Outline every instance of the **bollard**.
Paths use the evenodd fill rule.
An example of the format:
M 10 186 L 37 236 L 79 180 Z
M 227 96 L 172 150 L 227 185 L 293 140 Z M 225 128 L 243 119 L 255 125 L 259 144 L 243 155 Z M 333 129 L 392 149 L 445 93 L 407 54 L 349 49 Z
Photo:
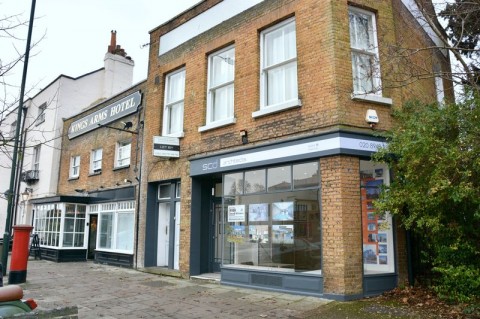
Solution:
M 0 262 L 0 287 L 3 287 L 3 266 Z
M 30 234 L 33 228 L 32 226 L 28 225 L 16 225 L 12 227 L 14 236 L 10 265 L 9 277 L 8 284 L 15 284 L 22 283 L 26 282 L 27 269 L 27 265 L 29 253 L 29 246 Z

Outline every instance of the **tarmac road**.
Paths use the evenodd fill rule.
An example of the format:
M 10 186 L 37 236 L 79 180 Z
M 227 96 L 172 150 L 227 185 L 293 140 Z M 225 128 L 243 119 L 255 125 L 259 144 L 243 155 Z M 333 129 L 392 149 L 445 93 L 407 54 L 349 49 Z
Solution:
M 184 319 L 195 318 L 303 318 L 306 313 L 330 302 L 324 299 L 273 292 L 231 287 L 207 281 L 189 280 L 163 276 L 122 268 L 97 264 L 90 262 L 57 263 L 29 258 L 27 270 L 27 282 L 20 285 L 24 288 L 25 298 L 34 298 L 41 309 L 53 309 L 57 307 L 78 306 L 79 318 L 180 318 Z M 4 277 L 4 283 L 8 283 L 8 277 Z

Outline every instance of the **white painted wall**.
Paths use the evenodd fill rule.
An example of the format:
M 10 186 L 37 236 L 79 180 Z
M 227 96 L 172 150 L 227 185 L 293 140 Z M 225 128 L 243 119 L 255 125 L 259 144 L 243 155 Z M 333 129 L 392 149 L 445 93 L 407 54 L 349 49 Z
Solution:
M 132 86 L 134 61 L 120 56 L 107 53 L 104 59 L 104 67 L 76 78 L 61 75 L 35 96 L 24 103 L 28 106 L 25 125 L 28 130 L 26 142 L 25 155 L 23 161 L 23 171 L 33 170 L 33 147 L 41 143 L 41 158 L 39 170 L 39 181 L 30 185 L 21 182 L 20 194 L 28 187 L 33 189 L 30 199 L 53 196 L 57 194 L 58 179 L 61 150 L 61 135 L 63 131 L 63 118 L 68 118 L 80 112 L 84 109 L 96 104 Z M 10 154 L 0 153 L 0 194 L 9 188 L 11 167 Z M 32 217 L 32 206 L 27 202 L 25 206 L 20 202 L 15 224 L 30 224 Z M 7 208 L 7 199 L 0 198 L 0 233 L 4 233 Z M 15 120 L 17 115 L 16 111 L 6 116 L 0 127 L 1 133 L 9 132 L 11 123 Z M 47 102 L 47 108 L 45 112 L 45 121 L 39 125 L 36 121 L 38 114 L 38 107 Z
M 159 55 L 163 54 L 183 43 L 208 30 L 253 6 L 263 1 L 264 0 L 224 0 L 208 10 L 202 13 L 171 31 L 165 34 L 160 37 Z

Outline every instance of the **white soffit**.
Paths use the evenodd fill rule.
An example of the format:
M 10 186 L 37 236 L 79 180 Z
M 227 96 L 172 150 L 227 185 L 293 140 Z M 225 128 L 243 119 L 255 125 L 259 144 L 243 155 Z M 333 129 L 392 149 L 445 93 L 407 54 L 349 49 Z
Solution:
M 171 31 L 165 34 L 160 37 L 160 43 L 159 56 L 169 51 L 183 43 L 208 30 L 228 19 L 263 1 L 263 0 L 225 0 L 190 20 Z

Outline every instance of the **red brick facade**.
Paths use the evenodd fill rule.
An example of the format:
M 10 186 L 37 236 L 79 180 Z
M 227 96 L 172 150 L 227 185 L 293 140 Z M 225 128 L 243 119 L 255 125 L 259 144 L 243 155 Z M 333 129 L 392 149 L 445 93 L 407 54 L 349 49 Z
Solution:
M 392 127 L 391 108 L 400 108 L 405 101 L 416 99 L 433 102 L 436 98 L 434 77 L 430 76 L 408 85 L 398 85 L 398 75 L 403 71 L 418 75 L 418 69 L 432 70 L 435 63 L 448 70 L 449 60 L 437 52 L 423 52 L 408 58 L 400 58 L 394 54 L 396 45 L 407 45 L 411 47 L 423 47 L 431 45 L 430 40 L 400 0 L 385 1 L 367 0 L 343 1 L 289 0 L 267 0 L 199 35 L 164 54 L 159 55 L 159 37 L 222 1 L 208 0 L 152 31 L 146 92 L 145 131 L 141 195 L 144 202 L 148 200 L 147 186 L 151 183 L 175 179 L 181 180 L 180 272 L 187 277 L 190 271 L 191 243 L 191 215 L 193 201 L 189 162 L 195 158 L 267 145 L 274 143 L 339 131 L 370 135 L 374 134 L 365 119 L 367 109 L 375 109 L 379 117 L 378 132 Z M 336 155 L 320 158 L 322 219 L 323 240 L 322 245 L 324 292 L 341 295 L 362 295 L 362 247 L 360 194 L 359 157 Z M 295 19 L 296 33 L 298 92 L 302 106 L 260 117 L 252 117 L 252 113 L 259 110 L 260 88 L 260 33 L 267 28 L 291 17 Z M 393 100 L 392 106 L 352 99 L 352 71 L 349 26 L 349 5 L 375 13 L 378 38 L 382 79 L 382 96 Z M 198 129 L 206 124 L 208 54 L 230 45 L 235 45 L 234 114 L 236 123 L 201 132 Z M 184 67 L 186 72 L 184 107 L 184 136 L 180 138 L 181 155 L 179 159 L 164 159 L 151 156 L 153 137 L 162 135 L 165 84 L 166 74 Z M 404 236 L 400 227 L 397 232 L 397 262 L 399 281 L 407 279 Z M 146 257 L 145 244 L 146 213 L 144 205 L 140 215 L 139 261 Z M 248 145 L 244 146 L 240 136 L 242 130 L 248 131 Z M 452 90 L 447 90 L 446 96 L 452 98 Z

